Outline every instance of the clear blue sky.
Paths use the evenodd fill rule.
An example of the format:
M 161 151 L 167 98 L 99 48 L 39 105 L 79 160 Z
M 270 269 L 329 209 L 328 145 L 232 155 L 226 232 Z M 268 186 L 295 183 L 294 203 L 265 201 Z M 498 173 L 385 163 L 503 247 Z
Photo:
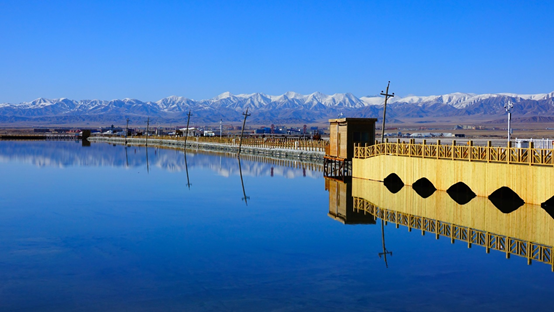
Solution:
M 92 99 L 137 98 L 143 100 L 156 100 L 171 95 L 200 99 L 211 98 L 227 90 L 235 94 L 259 92 L 276 95 L 290 90 L 305 94 L 319 91 L 328 94 L 350 92 L 358 96 L 378 94 L 391 79 L 391 91 L 399 95 L 426 95 L 456 92 L 485 93 L 507 92 L 522 93 L 554 92 L 554 1 L 244 1 L 0 1 L 0 102 L 18 103 L 41 97 L 51 98 Z

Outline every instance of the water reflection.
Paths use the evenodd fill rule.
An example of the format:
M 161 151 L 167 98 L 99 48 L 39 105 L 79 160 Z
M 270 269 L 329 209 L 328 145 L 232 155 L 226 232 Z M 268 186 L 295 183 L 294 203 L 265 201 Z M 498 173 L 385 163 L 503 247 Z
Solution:
M 152 153 L 152 145 L 147 147 L 114 145 L 103 143 L 96 143 L 86 148 L 76 148 L 75 143 L 66 141 L 45 141 L 41 142 L 11 141 L 4 141 L 0 146 L 0 162 L 18 162 L 29 163 L 41 167 L 69 167 L 73 166 L 88 167 L 124 167 L 131 168 L 146 167 L 148 172 L 153 168 L 158 168 L 172 172 L 179 172 L 199 168 L 204 168 L 212 170 L 222 176 L 239 175 L 239 169 L 235 157 L 226 157 L 230 155 L 210 152 L 195 151 L 183 157 L 183 150 L 161 149 L 155 149 Z M 321 177 L 323 165 L 316 162 L 267 158 L 243 154 L 241 166 L 242 176 L 280 176 L 288 178 L 304 177 L 314 179 Z
M 242 187 L 243 195 L 242 199 L 245 203 L 247 207 L 248 204 L 248 199 L 250 199 L 250 197 L 246 195 L 245 189 L 244 182 L 242 174 L 241 160 L 240 155 L 237 158 L 238 162 L 240 177 Z M 271 168 L 272 173 L 273 175 L 273 168 Z
M 427 198 L 431 196 L 436 190 L 435 186 L 426 178 L 422 178 L 418 180 L 412 185 L 412 187 L 416 192 L 419 195 L 423 198 Z
M 147 172 L 149 175 L 149 168 L 148 153 L 148 146 L 147 143 L 145 147 L 146 155 L 146 160 Z
M 384 184 L 391 193 L 396 193 L 400 191 L 404 186 L 403 182 L 397 174 L 392 173 L 383 180 Z
M 189 190 L 192 185 L 190 182 L 188 169 L 187 158 L 187 153 L 185 148 L 184 153 L 185 168 L 187 180 L 187 184 L 186 185 Z
M 125 145 L 125 151 L 126 163 L 125 167 L 128 168 L 129 164 L 128 163 L 128 147 L 129 146 Z
M 378 254 L 380 258 L 381 257 L 383 256 L 385 263 L 387 269 L 388 267 L 387 256 L 388 254 L 392 256 L 392 251 L 388 251 L 386 247 L 385 236 L 385 229 L 384 231 L 385 222 L 382 218 L 381 220 L 381 232 L 382 244 L 383 252 L 381 252 Z
M 371 187 L 325 182 L 320 171 L 313 170 L 308 163 L 240 157 L 240 168 L 236 157 L 186 152 L 186 161 L 183 151 L 148 148 L 150 175 L 146 175 L 146 150 L 141 148 L 97 144 L 84 148 L 74 142 L 59 142 L 55 157 L 39 154 L 36 162 L 26 155 L 9 155 L 0 143 L 1 155 L 12 162 L 0 164 L 3 177 L 0 181 L 0 278 L 3 282 L 0 311 L 206 311 L 325 311 L 482 310 L 486 309 L 547 311 L 553 305 L 552 278 L 543 265 L 528 267 L 498 257 L 486 257 L 480 248 L 471 253 L 466 251 L 466 243 L 447 246 L 448 238 L 437 243 L 428 235 L 424 239 L 403 229 L 393 230 L 390 223 L 406 226 L 406 220 L 412 220 L 414 230 L 434 233 L 432 226 L 438 225 L 440 234 L 456 225 L 439 220 L 450 220 L 443 215 L 436 219 L 422 218 L 420 211 L 400 212 L 395 209 L 407 204 L 405 200 L 378 210 L 369 201 L 379 201 L 379 194 L 367 193 L 367 200 L 361 198 L 360 190 L 371 191 Z M 378 205 L 406 196 L 414 196 L 413 202 L 425 204 L 423 211 L 434 201 L 440 207 L 439 191 L 424 200 L 409 186 L 394 194 L 381 184 L 383 200 Z M 470 220 L 480 220 L 482 212 L 471 208 L 480 198 L 475 198 L 468 204 L 457 208 L 458 214 L 470 213 Z M 104 161 L 106 167 L 83 167 L 55 168 L 70 159 L 96 166 Z M 483 242 L 495 236 L 465 227 L 460 233 L 472 233 Z M 508 215 L 502 214 L 485 198 L 492 210 L 506 220 L 521 214 L 526 205 Z M 192 192 L 183 188 L 187 170 L 195 187 Z M 526 230 L 538 231 L 547 226 L 529 222 Z M 392 250 L 395 255 L 386 254 L 386 264 L 377 254 Z M 335 200 L 329 207 L 329 216 L 320 210 L 328 205 L 329 199 Z M 512 249 L 527 245 L 511 239 Z M 249 196 L 247 210 L 238 197 Z M 362 225 L 375 223 L 377 217 L 384 227 Z M 245 190 L 238 189 L 241 172 Z M 454 238 L 462 227 L 454 227 Z M 324 191 L 324 183 L 333 193 Z M 454 202 L 446 195 L 444 201 Z M 42 167 L 31 165 L 42 162 Z
M 485 247 L 487 254 L 491 249 L 505 253 L 507 258 L 513 254 L 526 258 L 529 265 L 533 260 L 550 264 L 554 271 L 554 264 L 552 255 L 554 243 L 554 220 L 552 207 L 543 207 L 517 202 L 510 193 L 502 195 L 505 201 L 507 196 L 513 205 L 517 205 L 516 209 L 506 210 L 506 203 L 502 204 L 503 209 L 499 209 L 493 201 L 485 197 L 475 197 L 470 194 L 458 201 L 452 199 L 458 195 L 450 193 L 467 191 L 460 185 L 450 192 L 434 191 L 423 196 L 412 187 L 404 187 L 394 193 L 383 182 L 355 179 L 348 183 L 340 182 L 326 178 L 326 188 L 329 192 L 329 216 L 346 224 L 354 224 L 349 220 L 359 216 L 381 219 L 383 251 L 378 254 L 385 257 L 393 254 L 386 249 L 384 225 L 388 222 L 408 227 L 409 232 L 413 229 L 420 230 L 422 234 L 433 233 L 437 239 L 441 236 L 449 237 L 453 244 L 456 240 L 466 242 L 470 249 L 473 244 Z M 347 205 L 341 206 L 338 198 Z M 344 192 L 337 192 L 339 188 Z
M 362 211 L 355 211 L 353 207 L 352 186 L 352 182 L 346 182 L 326 177 L 325 180 L 325 190 L 327 190 L 329 195 L 329 211 L 328 216 L 344 224 L 376 224 L 376 221 L 374 217 Z
M 468 203 L 474 198 L 476 197 L 476 195 L 466 184 L 462 182 L 459 182 L 453 185 L 446 191 L 453 200 L 460 205 L 464 205 Z
M 501 187 L 490 195 L 489 194 L 489 199 L 498 209 L 504 213 L 510 213 L 516 210 L 524 204 L 524 202 L 514 191 L 507 187 Z

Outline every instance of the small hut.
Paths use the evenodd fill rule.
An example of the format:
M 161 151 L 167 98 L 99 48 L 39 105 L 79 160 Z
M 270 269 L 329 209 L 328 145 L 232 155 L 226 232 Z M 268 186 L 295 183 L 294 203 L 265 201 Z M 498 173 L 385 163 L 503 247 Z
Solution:
M 359 143 L 363 145 L 373 145 L 375 142 L 375 128 L 376 118 L 342 118 L 338 119 L 330 119 L 330 144 L 325 156 L 325 176 L 336 178 L 342 180 L 346 177 L 351 176 L 351 161 L 354 155 L 354 145 Z

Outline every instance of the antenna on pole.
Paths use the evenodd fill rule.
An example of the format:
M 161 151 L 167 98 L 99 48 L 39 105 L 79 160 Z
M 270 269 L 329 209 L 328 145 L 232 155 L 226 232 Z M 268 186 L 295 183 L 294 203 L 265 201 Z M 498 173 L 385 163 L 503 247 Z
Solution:
M 383 114 L 382 133 L 381 139 L 381 143 L 384 143 L 385 129 L 386 112 L 386 108 L 387 102 L 389 97 L 394 97 L 394 93 L 390 94 L 389 95 L 389 91 L 390 81 L 388 81 L 388 86 L 387 84 L 386 92 L 381 91 L 380 95 L 381 95 L 385 96 L 384 109 Z
M 512 129 L 511 128 L 511 110 L 513 107 L 513 103 L 510 101 L 508 101 L 504 106 L 505 109 L 508 114 L 508 142 L 512 141 L 511 140 Z

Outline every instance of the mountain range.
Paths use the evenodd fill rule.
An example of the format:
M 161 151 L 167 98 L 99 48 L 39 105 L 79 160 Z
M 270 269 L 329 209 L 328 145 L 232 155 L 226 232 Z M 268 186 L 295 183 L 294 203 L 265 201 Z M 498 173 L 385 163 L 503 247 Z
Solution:
M 172 96 L 153 102 L 134 99 L 98 100 L 71 100 L 66 98 L 54 99 L 39 98 L 33 101 L 16 104 L 4 103 L 0 105 L 0 123 L 5 124 L 21 123 L 26 124 L 38 124 L 123 123 L 127 117 L 133 122 L 144 123 L 145 117 L 150 117 L 152 122 L 184 124 L 188 110 L 192 111 L 192 122 L 197 123 L 240 122 L 246 109 L 252 114 L 248 123 L 262 124 L 273 123 L 319 123 L 338 116 L 351 117 L 366 117 L 381 118 L 385 99 L 380 96 L 365 96 L 359 98 L 350 93 L 327 95 L 317 92 L 307 95 L 290 92 L 276 96 L 259 93 L 234 95 L 226 92 L 211 99 L 203 100 L 195 100 L 183 97 Z M 512 112 L 516 117 L 554 116 L 554 92 L 526 95 L 508 93 L 484 94 L 455 93 L 433 96 L 418 96 L 394 97 L 389 99 L 387 107 L 387 122 L 400 123 L 407 119 L 423 118 L 452 117 L 453 120 L 471 120 L 475 118 L 493 120 L 505 114 L 504 105 L 509 101 L 514 103 Z

